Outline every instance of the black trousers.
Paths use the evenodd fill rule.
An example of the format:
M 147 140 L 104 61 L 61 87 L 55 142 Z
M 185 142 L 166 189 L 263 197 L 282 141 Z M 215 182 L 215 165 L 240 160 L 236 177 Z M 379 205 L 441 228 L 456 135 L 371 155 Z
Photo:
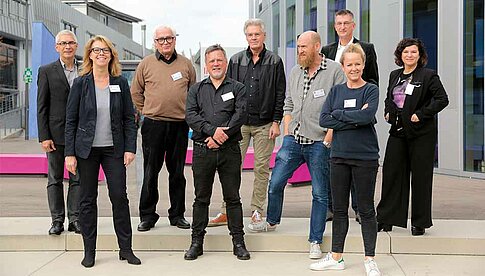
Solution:
M 381 199 L 377 208 L 377 218 L 378 222 L 407 228 L 408 211 L 410 191 L 410 179 L 411 181 L 411 225 L 426 228 L 432 227 L 432 188 L 435 148 L 437 136 L 436 131 L 422 136 L 411 139 L 401 137 L 389 136 L 384 161 Z
M 357 215 L 358 211 L 359 213 L 358 209 L 357 198 L 355 188 L 355 184 L 353 183 L 352 182 L 350 190 L 351 202 L 351 206 L 354 211 Z M 327 209 L 333 212 L 333 204 L 331 186 L 329 181 L 329 186 L 327 187 L 328 195 L 328 200 Z
M 80 212 L 79 219 L 84 245 L 84 251 L 90 251 L 95 250 L 96 246 L 97 228 L 97 215 L 98 177 L 100 164 L 102 165 L 106 178 L 108 193 L 112 205 L 113 221 L 115 230 L 120 250 L 131 250 L 132 246 L 132 233 L 129 206 L 126 189 L 126 171 L 123 157 L 114 157 L 114 147 L 93 147 L 90 154 L 87 159 L 77 158 L 80 175 L 82 184 L 80 190 Z
M 193 209 L 192 238 L 196 240 L 203 240 L 208 222 L 209 218 L 209 208 L 215 174 L 217 170 L 222 187 L 223 198 L 226 203 L 226 208 L 228 219 L 228 227 L 235 243 L 243 241 L 244 232 L 243 227 L 242 207 L 239 192 L 241 181 L 241 154 L 239 144 L 235 143 L 226 148 L 215 151 L 196 145 L 194 147 L 192 167 L 195 191 L 195 197 Z
M 184 174 L 184 170 L 188 141 L 188 135 L 189 127 L 185 121 L 181 122 L 158 121 L 147 118 L 145 118 L 141 129 L 143 154 L 144 158 L 144 176 L 139 206 L 140 217 L 141 221 L 150 221 L 155 222 L 160 217 L 156 212 L 156 206 L 159 200 L 158 183 L 159 174 L 165 158 L 167 168 L 169 175 L 169 191 L 170 207 L 168 210 L 168 218 L 172 223 L 184 217 L 185 205 L 186 180 Z
M 360 212 L 362 237 L 364 241 L 365 256 L 375 256 L 375 252 L 377 236 L 377 228 L 376 213 L 374 207 L 374 196 L 376 185 L 376 181 L 377 171 L 379 164 L 377 160 L 368 161 L 366 160 L 338 159 L 331 159 L 330 176 L 330 185 L 332 186 L 333 206 L 334 215 L 332 226 L 332 252 L 343 253 L 345 241 L 349 227 L 349 217 L 348 213 L 349 205 L 349 197 L 351 186 L 354 185 L 355 189 L 355 195 Z
M 64 145 L 55 145 L 56 149 L 57 150 L 47 153 L 48 163 L 48 178 L 47 191 L 48 203 L 51 215 L 52 221 L 58 221 L 63 223 L 65 219 L 65 210 L 63 182 L 64 176 Z M 79 174 L 75 175 L 69 173 L 69 183 L 67 195 L 67 215 L 70 223 L 78 220 L 79 212 Z

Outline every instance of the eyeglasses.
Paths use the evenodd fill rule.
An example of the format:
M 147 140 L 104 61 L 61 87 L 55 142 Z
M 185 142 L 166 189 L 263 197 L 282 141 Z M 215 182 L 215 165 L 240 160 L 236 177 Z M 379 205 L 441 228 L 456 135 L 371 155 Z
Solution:
M 72 47 L 72 46 L 77 45 L 77 42 L 75 41 L 61 41 L 57 43 L 56 44 L 63 47 L 64 47 L 68 45 Z
M 164 44 L 165 42 L 170 44 L 174 41 L 175 37 L 174 36 L 170 36 L 168 37 L 162 37 L 155 39 L 154 40 L 159 44 Z
M 90 50 L 90 51 L 96 54 L 100 54 L 102 50 L 103 54 L 107 54 L 111 53 L 111 49 L 107 47 L 108 48 L 103 48 L 95 47 Z
M 338 27 L 343 26 L 348 26 L 352 24 L 354 22 L 352 21 L 347 21 L 343 22 L 335 22 L 335 26 L 340 26 Z

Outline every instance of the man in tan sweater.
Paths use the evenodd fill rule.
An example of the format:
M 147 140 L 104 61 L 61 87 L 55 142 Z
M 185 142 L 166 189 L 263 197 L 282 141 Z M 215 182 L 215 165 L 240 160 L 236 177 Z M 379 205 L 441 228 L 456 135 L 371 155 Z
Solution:
M 184 174 L 184 169 L 188 140 L 189 127 L 185 121 L 185 104 L 189 87 L 195 83 L 196 77 L 195 69 L 189 60 L 175 51 L 176 39 L 176 33 L 173 28 L 166 26 L 160 26 L 155 29 L 154 36 L 155 53 L 144 58 L 137 68 L 131 89 L 132 98 L 137 110 L 144 115 L 144 121 L 141 130 L 144 161 L 144 176 L 139 206 L 140 223 L 137 231 L 149 231 L 160 218 L 155 209 L 159 199 L 158 186 L 158 177 L 165 158 L 167 169 L 169 173 L 169 189 L 170 207 L 168 211 L 168 217 L 171 225 L 184 229 L 189 229 L 190 225 L 185 219 L 184 215 L 185 209 L 185 196 L 186 180 Z

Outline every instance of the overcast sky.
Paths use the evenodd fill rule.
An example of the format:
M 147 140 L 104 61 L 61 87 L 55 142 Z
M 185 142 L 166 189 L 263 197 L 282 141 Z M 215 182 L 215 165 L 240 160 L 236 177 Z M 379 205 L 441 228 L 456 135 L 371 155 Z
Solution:
M 199 42 L 203 45 L 207 46 L 216 43 L 220 43 L 223 47 L 234 46 L 246 46 L 247 44 L 244 37 L 243 30 L 244 21 L 248 19 L 249 13 L 248 0 L 133 0 L 98 0 L 114 9 L 144 20 L 143 24 L 147 25 L 146 47 L 151 48 L 153 44 L 153 32 L 156 26 L 163 25 L 169 25 L 175 28 L 178 34 L 176 49 L 180 54 L 185 50 L 185 55 L 189 57 L 189 48 L 194 55 L 199 50 Z M 133 40 L 141 44 L 141 37 L 140 24 L 134 24 L 133 29 Z

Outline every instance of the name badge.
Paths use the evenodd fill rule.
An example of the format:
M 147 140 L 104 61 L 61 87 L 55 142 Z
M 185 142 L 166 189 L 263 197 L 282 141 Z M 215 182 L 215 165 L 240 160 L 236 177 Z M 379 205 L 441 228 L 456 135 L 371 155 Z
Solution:
M 356 107 L 356 99 L 347 99 L 349 100 L 344 100 L 344 108 L 352 108 Z
M 176 81 L 182 78 L 182 73 L 180 72 L 178 72 L 171 75 L 171 76 L 174 82 L 175 81 Z
M 221 95 L 222 99 L 224 102 L 234 98 L 234 96 L 233 92 L 229 92 Z
M 109 85 L 109 88 L 110 92 L 121 92 L 120 86 L 118 85 Z
M 406 95 L 412 95 L 413 93 L 413 91 L 415 87 L 416 86 L 412 84 L 408 84 L 406 87 L 405 92 Z
M 318 98 L 324 96 L 325 96 L 325 92 L 324 89 L 318 89 L 320 90 L 313 91 L 313 94 L 314 98 Z

